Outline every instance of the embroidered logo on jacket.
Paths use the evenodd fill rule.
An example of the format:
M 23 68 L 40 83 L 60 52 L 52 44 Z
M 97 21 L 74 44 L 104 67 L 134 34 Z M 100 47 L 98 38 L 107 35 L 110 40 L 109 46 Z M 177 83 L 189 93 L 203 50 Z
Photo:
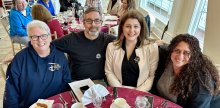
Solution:
M 50 65 L 49 68 L 50 71 L 55 71 L 60 69 L 62 67 L 57 63 L 47 63 Z

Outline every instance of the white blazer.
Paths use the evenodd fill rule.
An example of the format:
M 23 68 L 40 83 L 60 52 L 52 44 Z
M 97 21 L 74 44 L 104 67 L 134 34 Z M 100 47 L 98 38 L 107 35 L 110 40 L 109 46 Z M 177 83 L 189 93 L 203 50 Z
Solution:
M 157 66 L 159 58 L 159 56 L 158 47 L 156 43 L 151 43 L 148 41 L 146 41 L 144 46 L 140 47 L 135 50 L 136 55 L 139 56 L 140 59 L 138 63 L 139 69 L 139 77 L 137 83 L 137 90 L 145 91 L 149 91 L 151 88 L 153 83 L 155 71 L 156 71 Z M 121 48 L 120 47 L 115 45 L 114 42 L 112 42 L 108 44 L 106 52 L 105 72 L 108 82 L 112 87 L 123 87 L 122 82 L 122 76 L 121 71 L 122 63 L 125 53 L 125 51 Z

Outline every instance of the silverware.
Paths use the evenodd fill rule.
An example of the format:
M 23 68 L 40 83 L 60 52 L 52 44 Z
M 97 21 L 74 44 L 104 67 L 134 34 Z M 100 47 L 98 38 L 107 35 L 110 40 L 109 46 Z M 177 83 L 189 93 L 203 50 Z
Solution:
M 77 98 L 76 98 L 74 93 L 71 89 L 70 93 L 72 97 L 72 101 L 74 104 L 73 99 L 75 102 L 79 102 Z
M 168 105 L 168 101 L 166 100 L 164 100 L 161 104 L 159 108 L 166 108 Z
M 75 100 L 71 91 L 68 93 L 70 94 L 72 103 L 75 103 Z
M 64 104 L 64 108 L 68 108 L 68 104 L 64 99 L 61 94 L 59 94 L 59 98 L 62 102 Z
M 118 96 L 118 88 L 117 87 L 113 87 L 113 94 L 115 100 Z

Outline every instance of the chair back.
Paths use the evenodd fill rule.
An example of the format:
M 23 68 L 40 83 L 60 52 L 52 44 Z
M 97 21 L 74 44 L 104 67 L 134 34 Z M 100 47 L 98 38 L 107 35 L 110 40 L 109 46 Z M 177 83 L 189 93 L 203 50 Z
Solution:
M 161 38 L 162 41 L 164 36 L 164 35 L 167 30 L 168 30 L 169 22 L 169 20 L 163 31 Z
M 147 28 L 149 35 L 150 36 L 151 29 L 151 25 L 150 16 L 148 14 L 145 18 L 148 29 Z
M 6 55 L 6 56 L 0 63 L 0 71 L 4 79 L 5 81 L 6 79 L 6 72 L 8 67 L 12 60 L 13 60 L 14 56 L 10 54 Z M 5 67 L 5 68 L 4 69 L 4 67 Z
M 51 34 L 51 36 L 52 40 L 57 39 L 57 34 L 55 30 L 53 34 Z
M 15 44 L 13 40 L 11 39 L 10 34 L 10 28 L 9 19 L 9 15 L 6 15 L 1 18 L 1 22 L 7 34 L 10 39 L 11 44 L 13 53 L 14 56 L 15 54 L 15 48 L 14 44 Z M 18 43 L 19 44 L 19 48 L 20 50 L 24 47 L 22 45 Z
M 10 28 L 8 15 L 6 15 L 1 18 L 1 22 L 4 28 L 8 35 L 10 34 L 9 31 L 10 33 Z
M 4 9 L 5 9 L 8 13 L 13 6 L 13 4 L 12 0 L 2 0 L 2 5 Z

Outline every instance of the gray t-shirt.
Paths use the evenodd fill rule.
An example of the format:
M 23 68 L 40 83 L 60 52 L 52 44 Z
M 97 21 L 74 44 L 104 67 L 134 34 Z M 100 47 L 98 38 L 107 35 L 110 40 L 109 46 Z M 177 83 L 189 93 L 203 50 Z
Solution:
M 158 91 L 162 97 L 163 97 L 172 101 L 176 103 L 177 101 L 177 96 L 174 95 L 169 93 L 170 86 L 171 86 L 174 81 L 175 76 L 173 72 L 172 63 L 169 63 L 169 64 L 160 78 L 157 84 L 157 87 Z

